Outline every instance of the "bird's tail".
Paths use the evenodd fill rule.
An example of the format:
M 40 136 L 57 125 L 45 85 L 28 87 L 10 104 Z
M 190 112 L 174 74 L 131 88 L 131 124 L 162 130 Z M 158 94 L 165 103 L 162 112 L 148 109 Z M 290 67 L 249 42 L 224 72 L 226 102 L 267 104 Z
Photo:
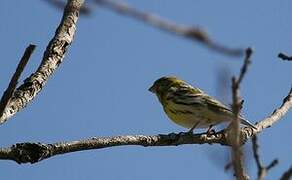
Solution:
M 256 127 L 251 123 L 243 118 L 240 117 L 240 120 L 243 125 L 249 126 L 255 129 L 256 131 L 257 127 Z

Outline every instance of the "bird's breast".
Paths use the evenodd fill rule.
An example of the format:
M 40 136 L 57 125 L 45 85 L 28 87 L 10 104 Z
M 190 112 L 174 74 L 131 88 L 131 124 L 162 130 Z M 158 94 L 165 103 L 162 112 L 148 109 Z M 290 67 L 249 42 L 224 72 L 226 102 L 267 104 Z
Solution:
M 225 121 L 224 118 L 219 116 L 205 107 L 196 107 L 189 105 L 187 105 L 177 104 L 171 101 L 169 101 L 164 105 L 164 110 L 169 118 L 175 123 L 183 127 L 188 128 L 192 128 L 195 124 L 199 123 L 196 128 L 206 128 L 210 126 L 211 125 L 215 125 L 221 122 Z

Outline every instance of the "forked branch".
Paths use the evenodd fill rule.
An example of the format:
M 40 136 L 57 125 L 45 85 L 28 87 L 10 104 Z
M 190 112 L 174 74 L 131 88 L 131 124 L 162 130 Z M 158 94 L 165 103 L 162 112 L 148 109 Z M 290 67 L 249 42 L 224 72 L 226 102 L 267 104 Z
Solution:
M 0 117 L 3 115 L 3 111 L 4 112 L 7 105 L 11 99 L 15 90 L 16 87 L 19 79 L 24 69 L 30 58 L 30 57 L 34 50 L 36 46 L 34 45 L 29 45 L 26 49 L 18 65 L 14 74 L 13 75 L 7 88 L 4 92 L 0 102 Z
M 79 11 L 84 1 L 85 0 L 69 0 L 65 8 L 64 12 L 63 17 L 59 26 L 56 31 L 55 35 L 48 45 L 44 53 L 42 61 L 35 73 L 34 73 L 24 81 L 24 83 L 17 88 L 10 99 L 3 113 L 0 117 L 0 124 L 2 124 L 15 114 L 26 106 L 29 102 L 33 100 L 36 96 L 42 89 L 48 80 L 51 75 L 55 72 L 57 68 L 63 61 L 67 49 L 72 42 L 75 33 L 77 20 L 79 15 Z

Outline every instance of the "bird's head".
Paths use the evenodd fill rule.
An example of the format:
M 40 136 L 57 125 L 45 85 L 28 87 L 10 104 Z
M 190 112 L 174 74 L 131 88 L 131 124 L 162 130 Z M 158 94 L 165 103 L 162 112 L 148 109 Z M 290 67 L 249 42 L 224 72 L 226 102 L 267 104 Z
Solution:
M 155 81 L 153 85 L 149 88 L 149 91 L 156 94 L 158 96 L 163 96 L 164 93 L 168 92 L 170 88 L 172 88 L 179 87 L 182 83 L 185 84 L 185 82 L 179 79 L 174 76 L 164 76 L 166 77 L 162 77 Z

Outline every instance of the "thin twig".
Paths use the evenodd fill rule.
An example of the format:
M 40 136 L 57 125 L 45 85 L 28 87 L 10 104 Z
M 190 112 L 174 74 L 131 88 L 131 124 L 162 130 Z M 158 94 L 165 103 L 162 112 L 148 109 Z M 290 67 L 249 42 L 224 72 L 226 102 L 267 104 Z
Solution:
M 279 53 L 278 56 L 280 59 L 288 61 L 292 61 L 292 56 L 289 56 L 283 53 Z
M 55 35 L 49 43 L 44 53 L 42 61 L 38 68 L 36 72 L 26 79 L 25 79 L 23 84 L 17 88 L 5 109 L 4 113 L 0 117 L 0 124 L 2 124 L 15 114 L 25 107 L 29 102 L 33 100 L 36 96 L 42 89 L 50 77 L 56 70 L 63 61 L 66 52 L 69 46 L 73 40 L 76 28 L 76 24 L 79 16 L 79 10 L 83 4 L 84 0 L 69 0 L 65 8 L 63 16 L 59 26 L 56 31 Z
M 4 111 L 12 96 L 14 92 L 21 74 L 22 73 L 34 50 L 36 46 L 31 44 L 26 48 L 26 49 L 18 65 L 14 74 L 13 75 L 7 88 L 4 92 L 0 102 L 0 117 L 2 116 Z
M 260 162 L 259 147 L 257 137 L 258 136 L 253 136 L 252 141 L 253 152 L 257 167 L 258 171 L 258 178 L 256 179 L 260 180 L 264 180 L 269 170 L 274 167 L 278 164 L 278 160 L 276 159 L 273 160 L 269 165 L 265 167 L 266 166 L 262 165 L 261 160 Z
M 253 148 L 253 152 L 256 163 L 256 164 L 257 165 L 259 172 L 261 168 L 262 170 L 263 165 L 261 163 L 259 155 L 259 146 L 257 142 L 257 136 L 254 136 L 252 139 Z
M 274 159 L 268 166 L 266 166 L 267 171 L 268 171 L 272 168 L 276 166 L 279 162 L 278 159 Z
M 244 63 L 240 71 L 240 73 L 237 81 L 236 83 L 238 87 L 241 83 L 243 79 L 245 74 L 246 74 L 248 67 L 251 63 L 251 62 L 250 58 L 253 52 L 254 51 L 250 48 L 247 48 L 245 52 L 245 56 Z
M 143 12 L 139 10 L 132 7 L 125 3 L 120 1 L 106 0 L 95 0 L 96 3 L 100 5 L 116 12 L 120 14 L 128 16 L 143 22 L 152 26 L 170 33 L 178 35 L 197 42 L 201 43 L 210 49 L 227 55 L 236 56 L 243 56 L 243 49 L 237 49 L 229 48 L 225 46 L 211 40 L 207 34 L 201 29 L 197 27 L 179 25 L 155 15 L 151 14 L 147 12 Z
M 292 167 L 291 167 L 285 172 L 284 173 L 280 179 L 281 180 L 291 180 L 292 176 Z
M 250 63 L 250 59 L 252 52 L 252 48 L 245 49 L 246 50 L 244 62 L 242 67 L 238 78 L 234 77 L 232 79 L 232 97 L 233 101 L 232 108 L 235 118 L 233 122 L 232 120 L 230 127 L 231 127 L 230 134 L 229 138 L 232 145 L 232 162 L 236 178 L 240 180 L 248 179 L 248 177 L 245 172 L 243 162 L 243 153 L 241 148 L 240 137 L 241 133 L 240 128 L 240 111 L 242 107 L 242 101 L 239 94 L 240 84 L 242 81 L 247 71 L 247 69 Z

